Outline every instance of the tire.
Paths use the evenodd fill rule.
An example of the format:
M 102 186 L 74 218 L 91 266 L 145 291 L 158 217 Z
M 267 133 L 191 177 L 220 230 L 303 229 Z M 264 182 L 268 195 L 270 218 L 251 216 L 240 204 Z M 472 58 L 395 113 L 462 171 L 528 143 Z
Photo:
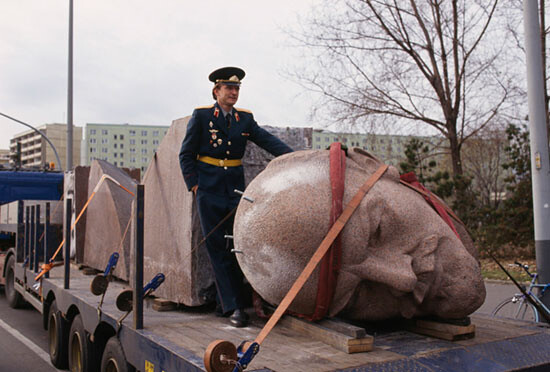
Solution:
M 121 345 L 117 337 L 113 335 L 108 341 L 105 348 L 101 362 L 101 372 L 135 372 L 135 368 L 128 364 Z
M 15 288 L 15 256 L 11 255 L 8 260 L 6 265 L 5 292 L 6 298 L 9 306 L 14 309 L 22 307 L 26 303 L 21 295 Z
M 521 320 L 535 322 L 539 322 L 540 317 L 538 312 L 534 305 L 528 302 L 523 295 L 517 295 L 505 300 L 498 305 L 493 311 L 492 316 L 511 318 Z
M 94 345 L 90 340 L 90 338 L 83 325 L 81 314 L 77 314 L 74 318 L 70 329 L 68 341 L 68 360 L 69 370 L 72 372 L 90 372 L 97 371 L 96 354 Z
M 50 305 L 48 319 L 49 353 L 51 362 L 57 369 L 66 369 L 68 366 L 68 357 L 67 353 L 68 349 L 68 323 L 61 315 L 57 308 L 55 300 Z

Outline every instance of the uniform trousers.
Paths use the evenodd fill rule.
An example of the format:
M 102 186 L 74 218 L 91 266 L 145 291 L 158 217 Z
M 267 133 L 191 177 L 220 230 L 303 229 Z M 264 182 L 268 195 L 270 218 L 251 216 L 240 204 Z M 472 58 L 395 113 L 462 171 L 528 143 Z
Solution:
M 233 230 L 234 214 L 229 218 L 206 239 L 206 246 L 212 267 L 214 272 L 217 291 L 217 301 L 221 306 L 224 314 L 228 313 L 236 309 L 242 308 L 246 305 L 244 286 L 243 282 L 244 276 L 235 257 L 235 253 L 231 252 L 233 248 L 233 239 L 225 239 L 224 235 L 233 235 Z M 227 195 L 224 196 L 203 191 L 199 187 L 196 198 L 201 228 L 204 236 L 211 232 L 219 222 L 231 212 L 239 204 L 240 196 L 236 195 L 231 197 Z

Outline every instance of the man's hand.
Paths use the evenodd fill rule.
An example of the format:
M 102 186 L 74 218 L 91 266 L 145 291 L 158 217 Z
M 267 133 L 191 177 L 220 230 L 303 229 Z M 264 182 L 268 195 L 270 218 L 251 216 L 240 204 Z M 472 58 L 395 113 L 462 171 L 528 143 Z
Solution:
M 191 190 L 196 197 L 197 190 L 198 188 L 198 184 L 194 186 L 191 188 Z

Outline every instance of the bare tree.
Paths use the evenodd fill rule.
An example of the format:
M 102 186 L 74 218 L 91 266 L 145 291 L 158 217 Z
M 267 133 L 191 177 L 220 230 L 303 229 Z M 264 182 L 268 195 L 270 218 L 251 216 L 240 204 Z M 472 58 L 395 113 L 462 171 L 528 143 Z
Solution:
M 309 53 L 308 65 L 293 76 L 309 89 L 321 93 L 320 110 L 328 109 L 328 114 L 334 121 L 357 124 L 380 120 L 391 121 L 396 125 L 420 123 L 438 131 L 447 139 L 454 175 L 462 175 L 461 149 L 464 142 L 498 117 L 513 108 L 520 91 L 515 87 L 513 78 L 507 75 L 509 70 L 498 64 L 507 48 L 504 33 L 492 27 L 499 0 L 425 0 L 349 0 L 344 1 L 328 1 L 315 10 L 309 23 L 303 25 L 303 29 L 294 35 Z
M 509 34 L 513 37 L 517 48 L 524 53 L 525 51 L 524 46 L 523 23 L 523 14 L 522 10 L 523 6 L 523 0 L 506 0 L 505 3 L 503 13 Z M 548 80 L 550 75 L 548 69 L 549 67 L 547 61 L 547 44 L 546 40 L 550 32 L 550 28 L 546 27 L 546 16 L 547 8 L 545 5 L 545 0 L 539 0 L 539 17 L 542 59 L 544 99 L 546 113 L 547 129 L 550 133 L 550 96 L 548 92 Z M 522 62 L 525 59 L 523 54 Z
M 472 187 L 479 196 L 480 205 L 496 210 L 499 206 L 504 197 L 506 189 L 506 179 L 511 173 L 503 169 L 503 164 L 509 162 L 505 149 L 509 144 L 506 133 L 504 129 L 489 128 L 485 128 L 474 136 L 465 144 L 463 158 L 465 170 L 473 179 Z

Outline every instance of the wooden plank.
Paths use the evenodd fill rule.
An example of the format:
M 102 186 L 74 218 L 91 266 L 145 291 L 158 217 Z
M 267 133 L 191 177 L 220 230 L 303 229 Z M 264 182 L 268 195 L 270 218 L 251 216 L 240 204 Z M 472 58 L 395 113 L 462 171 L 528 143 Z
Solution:
M 409 331 L 450 341 L 454 341 L 468 339 L 475 337 L 475 325 L 471 324 L 467 326 L 463 326 L 439 322 L 422 320 L 411 320 L 404 322 L 405 328 Z
M 315 323 L 322 326 L 335 331 L 354 338 L 364 338 L 367 334 L 365 329 L 351 324 L 345 321 L 338 318 L 325 318 Z M 274 312 L 276 308 L 272 306 L 264 304 L 264 307 L 272 313 Z M 295 318 L 298 320 L 301 318 Z
M 348 335 L 327 327 L 324 325 L 335 325 L 329 322 L 324 324 L 310 322 L 287 315 L 281 318 L 280 322 L 281 326 L 291 329 L 302 334 L 323 342 L 349 354 L 370 351 L 373 347 L 373 337 L 365 334 L 365 336 L 359 338 L 351 337 Z M 342 329 L 346 328 L 340 324 L 337 328 Z M 348 331 L 353 329 L 349 328 Z
M 367 336 L 366 330 L 364 328 L 358 327 L 336 318 L 326 318 L 317 323 L 325 327 L 354 338 L 363 338 Z
M 153 300 L 153 304 L 152 306 L 153 310 L 158 311 L 171 311 L 176 309 L 178 305 L 174 302 L 163 298 L 156 298 Z

